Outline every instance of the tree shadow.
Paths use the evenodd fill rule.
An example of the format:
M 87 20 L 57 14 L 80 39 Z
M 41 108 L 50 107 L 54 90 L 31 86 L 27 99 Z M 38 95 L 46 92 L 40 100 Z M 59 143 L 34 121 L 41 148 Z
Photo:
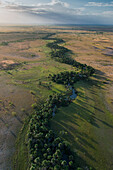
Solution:
M 7 129 L 13 136 L 14 137 L 16 138 L 17 137 L 15 133 L 11 130 L 10 130 L 9 126 L 6 126 L 6 122 L 1 118 L 0 119 L 3 123 Z
M 100 119 L 95 117 L 95 119 L 101 122 L 105 125 L 111 128 L 113 128 L 113 125 L 111 125 L 104 121 Z
M 22 125 L 23 123 L 23 121 L 19 118 L 20 117 L 16 115 L 15 117 Z
M 74 112 L 76 112 L 76 115 L 79 115 L 81 119 L 86 121 L 92 125 L 98 128 L 99 128 L 99 126 L 96 122 L 94 116 L 94 112 L 91 111 L 84 107 L 82 103 L 84 103 L 77 99 L 77 102 L 80 103 L 81 102 L 81 104 L 73 103 L 73 108 L 75 109 Z
M 27 117 L 31 116 L 30 115 L 29 113 L 25 111 L 26 112 L 24 112 Z
M 96 74 L 92 76 L 95 77 L 99 83 L 103 84 L 104 83 L 99 81 L 101 80 L 104 81 L 108 81 L 107 77 L 106 79 L 106 74 L 103 72 L 97 69 L 96 70 L 95 72 Z
M 83 106 L 81 111 L 80 112 L 81 106 L 74 103 L 72 103 L 67 109 L 65 108 L 61 110 L 61 114 L 59 110 L 57 114 L 56 112 L 56 116 L 57 117 L 53 118 L 52 123 L 55 129 L 56 130 L 57 128 L 57 133 L 58 133 L 62 130 L 66 131 L 68 135 L 63 137 L 65 138 L 64 139 L 68 141 L 71 144 L 69 145 L 73 145 L 73 148 L 76 148 L 76 151 L 80 151 L 83 154 L 89 159 L 96 162 L 96 160 L 85 148 L 89 147 L 94 150 L 96 150 L 97 149 L 93 146 L 96 144 L 98 144 L 98 142 L 87 134 L 83 132 L 78 131 L 77 128 L 80 127 L 80 124 L 78 124 L 78 118 L 81 122 L 84 121 L 88 121 L 89 124 L 88 117 L 90 116 L 90 112 L 87 108 L 86 111 L 84 107 Z M 90 123 L 94 126 L 98 127 L 99 126 L 95 123 Z
M 93 161 L 97 162 L 96 161 L 95 158 L 90 154 L 89 153 L 84 147 L 84 146 L 89 147 L 95 150 L 95 147 L 85 139 L 84 140 L 84 135 L 81 133 L 75 128 L 71 125 L 69 125 L 65 120 L 65 122 L 61 120 L 59 122 L 55 120 L 53 120 L 54 125 L 57 127 L 59 127 L 59 129 L 61 129 L 65 131 L 67 131 L 68 135 L 64 137 L 66 138 L 65 139 L 71 144 L 69 145 L 73 145 L 73 148 L 76 148 L 75 152 L 76 150 L 76 152 L 79 151 L 81 152 L 87 157 Z M 76 138 L 75 136 L 76 133 Z M 95 144 L 95 141 L 94 142 Z
M 11 130 L 9 130 L 12 135 L 16 138 L 17 137 L 13 131 Z
M 104 111 L 99 108 L 98 108 L 94 106 L 94 109 L 97 110 L 102 113 L 106 113 Z

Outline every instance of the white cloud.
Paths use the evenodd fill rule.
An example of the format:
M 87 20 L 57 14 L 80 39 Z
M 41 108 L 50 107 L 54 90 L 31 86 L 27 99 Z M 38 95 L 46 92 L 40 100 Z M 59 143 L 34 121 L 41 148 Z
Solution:
M 11 22 L 24 23 L 43 23 L 47 24 L 48 23 L 57 24 L 57 23 L 61 24 L 65 24 L 69 23 L 74 24 L 81 23 L 79 24 L 92 23 L 97 23 L 99 19 L 99 24 L 103 20 L 98 18 L 100 17 L 113 16 L 113 12 L 112 11 L 98 12 L 98 13 L 90 11 L 87 10 L 87 7 L 79 8 L 71 8 L 70 5 L 62 0 L 52 0 L 48 3 L 41 3 L 29 5 L 18 3 L 17 4 L 15 0 L 4 0 L 0 1 L 0 23 L 9 21 L 11 24 Z M 104 6 L 109 4 L 107 3 L 101 3 L 89 2 L 86 6 Z M 109 3 L 113 5 L 113 2 Z
M 4 18 L 9 18 L 11 15 L 11 20 L 15 18 L 16 23 L 17 21 L 15 16 L 16 16 L 18 12 L 18 16 L 19 20 L 20 20 L 19 16 L 20 12 L 22 17 L 22 14 L 24 19 L 26 15 L 28 22 L 28 16 L 29 18 L 29 23 L 31 19 L 32 18 L 36 20 L 37 18 L 37 22 L 41 21 L 41 22 L 45 20 L 45 24 L 47 20 L 48 22 L 49 23 L 62 23 L 62 24 L 70 22 L 75 19 L 76 15 L 82 15 L 84 8 L 79 8 L 73 9 L 75 8 L 70 8 L 70 5 L 67 3 L 60 0 L 51 0 L 51 2 L 47 3 L 40 3 L 33 5 L 28 5 L 18 4 L 13 1 L 4 2 L 2 1 L 1 5 L 0 5 L 2 9 L 5 9 L 4 16 Z M 9 19 L 5 19 L 5 20 L 9 20 L 11 22 Z M 1 19 L 1 14 L 0 17 Z M 23 18 L 22 20 L 23 23 Z M 2 15 L 3 17 L 3 14 Z
M 89 2 L 84 6 L 97 7 L 113 7 L 113 1 L 109 3 L 93 2 Z
M 84 8 L 70 8 L 70 5 L 68 3 L 60 1 L 61 0 L 52 0 L 51 2 L 47 3 L 39 3 L 36 5 L 28 6 L 30 5 L 25 5 L 14 3 L 14 0 L 11 1 L 13 2 L 5 2 L 7 3 L 3 2 L 2 4 L 2 8 L 4 6 L 6 8 L 10 11 L 18 11 L 16 12 L 21 11 L 35 14 L 42 13 L 46 13 L 50 12 L 63 14 L 74 15 L 82 15 L 82 13 L 84 10 Z
M 65 7 L 69 7 L 69 4 L 65 2 L 63 2 L 59 0 L 53 0 L 49 3 L 47 4 L 49 5 L 53 5 L 51 6 L 58 4 L 59 4 Z
M 0 7 L 12 6 L 16 6 L 21 5 L 21 3 L 17 2 L 14 0 L 0 0 Z
M 102 17 L 108 18 L 113 17 L 113 11 L 105 11 L 101 12 L 96 12 L 88 13 L 90 12 L 86 13 L 87 16 L 91 15 L 89 16 Z
M 111 17 L 112 16 L 113 18 L 113 11 L 104 11 L 102 14 L 105 16 Z

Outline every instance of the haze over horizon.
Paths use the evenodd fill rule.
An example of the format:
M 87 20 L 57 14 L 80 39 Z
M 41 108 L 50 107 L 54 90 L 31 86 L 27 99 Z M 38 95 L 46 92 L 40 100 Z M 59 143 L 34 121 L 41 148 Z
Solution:
M 92 2 L 88 0 L 80 0 L 75 2 L 74 0 L 44 0 L 40 1 L 34 0 L 0 0 L 0 25 L 3 24 L 34 24 L 38 25 L 53 24 L 87 24 L 108 25 L 113 25 L 113 1 L 108 0 L 107 2 L 104 0 L 99 0 L 101 1 L 96 0 L 92 1 Z

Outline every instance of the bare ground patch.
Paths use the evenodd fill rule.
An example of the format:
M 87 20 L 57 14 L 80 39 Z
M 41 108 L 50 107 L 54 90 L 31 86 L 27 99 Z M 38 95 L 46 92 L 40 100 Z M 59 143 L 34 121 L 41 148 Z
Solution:
M 3 70 L 1 69 L 5 70 L 12 69 L 19 65 L 19 63 L 15 62 L 12 60 L 2 60 L 0 63 L 0 69 Z
M 25 118 L 30 114 L 31 110 L 31 105 L 33 102 L 33 96 L 26 90 L 10 84 L 8 78 L 4 76 L 5 77 L 0 77 L 0 83 L 1 81 L 0 87 L 1 91 L 0 89 L 0 170 L 12 169 L 11 168 L 11 162 L 12 156 L 15 150 L 15 142 L 20 128 L 22 127 L 24 119 Z

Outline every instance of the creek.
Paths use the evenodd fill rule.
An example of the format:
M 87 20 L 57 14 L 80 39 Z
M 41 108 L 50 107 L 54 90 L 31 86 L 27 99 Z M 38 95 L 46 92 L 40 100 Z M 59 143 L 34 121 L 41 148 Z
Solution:
M 68 85 L 69 89 L 72 90 L 72 95 L 70 95 L 70 99 L 73 100 L 75 100 L 77 96 L 76 90 L 69 84 Z M 53 109 L 53 113 L 52 116 L 54 117 L 56 113 L 57 106 L 55 105 Z

